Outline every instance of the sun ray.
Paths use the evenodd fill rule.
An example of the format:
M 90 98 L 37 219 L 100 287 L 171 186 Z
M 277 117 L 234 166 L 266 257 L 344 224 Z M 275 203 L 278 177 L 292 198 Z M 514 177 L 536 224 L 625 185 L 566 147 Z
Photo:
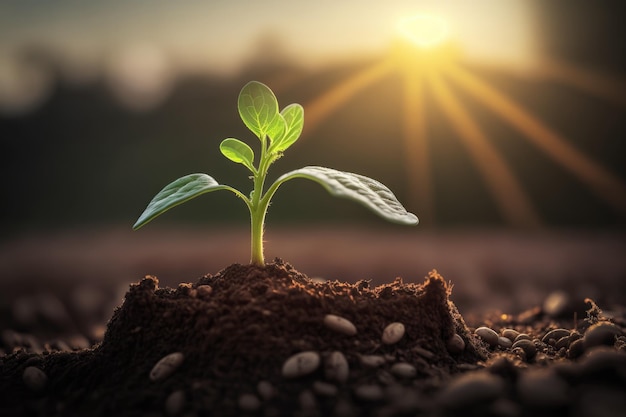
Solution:
M 390 60 L 384 60 L 373 65 L 353 75 L 310 101 L 304 105 L 306 117 L 306 121 L 304 129 L 306 134 L 311 132 L 334 111 L 345 103 L 357 93 L 392 71 L 393 67 Z
M 626 212 L 626 186 L 618 177 L 588 157 L 571 145 L 560 135 L 549 128 L 511 99 L 507 97 L 463 68 L 457 66 L 447 68 L 447 74 L 479 100 L 522 133 L 536 146 L 548 154 L 551 158 L 573 174 L 590 187 L 592 191 L 612 205 L 621 212 Z
M 436 98 L 439 102 L 442 110 L 449 119 L 466 149 L 470 155 L 488 187 L 505 219 L 510 223 L 516 226 L 530 228 L 535 228 L 541 226 L 541 221 L 525 192 L 504 160 L 490 143 L 486 135 L 459 102 L 438 73 L 429 72 L 429 82 Z
M 407 174 L 408 196 L 408 206 L 419 212 L 421 223 L 425 225 L 434 225 L 435 220 L 434 201 L 427 137 L 427 121 L 425 116 L 423 91 L 424 81 L 423 73 L 417 73 L 406 71 L 404 83 L 405 90 L 404 99 L 404 123 L 405 169 Z
M 626 106 L 626 82 L 612 77 L 587 70 L 575 67 L 564 62 L 551 61 L 551 62 L 543 64 L 539 72 L 541 76 L 548 78 L 552 81 L 560 82 L 579 89 L 580 90 L 615 103 L 622 106 Z

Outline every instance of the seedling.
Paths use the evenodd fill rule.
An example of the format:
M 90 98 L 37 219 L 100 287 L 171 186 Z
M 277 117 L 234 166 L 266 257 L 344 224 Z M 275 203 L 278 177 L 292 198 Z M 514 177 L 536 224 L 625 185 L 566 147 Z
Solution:
M 136 230 L 173 207 L 206 193 L 219 190 L 228 190 L 243 200 L 249 209 L 251 221 L 251 263 L 264 266 L 263 237 L 265 217 L 272 197 L 282 184 L 294 178 L 306 178 L 321 184 L 331 195 L 350 199 L 362 204 L 389 221 L 402 224 L 413 225 L 418 223 L 417 217 L 407 211 L 386 186 L 375 180 L 368 177 L 319 166 L 308 166 L 284 174 L 277 179 L 264 191 L 266 178 L 269 167 L 301 136 L 304 120 L 304 108 L 298 104 L 291 104 L 280 111 L 276 97 L 269 87 L 259 82 L 251 81 L 243 87 L 238 98 L 238 110 L 243 122 L 260 140 L 260 155 L 256 166 L 254 152 L 247 144 L 237 139 L 231 138 L 224 139 L 220 145 L 220 151 L 227 158 L 246 167 L 252 174 L 253 188 L 249 196 L 230 186 L 220 184 L 212 177 L 202 173 L 192 174 L 179 178 L 162 189 L 150 202 L 133 227 Z

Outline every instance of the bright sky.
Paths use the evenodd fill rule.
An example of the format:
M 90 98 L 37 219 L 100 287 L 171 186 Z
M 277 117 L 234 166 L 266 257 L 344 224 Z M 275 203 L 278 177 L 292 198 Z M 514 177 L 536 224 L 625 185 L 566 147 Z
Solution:
M 469 55 L 507 60 L 528 58 L 533 46 L 532 18 L 528 3 L 523 0 L 389 0 L 385 1 L 337 0 L 265 0 L 261 2 L 213 0 L 190 0 L 182 1 L 160 0 L 109 0 L 102 2 L 89 2 L 78 0 L 11 0 L 0 3 L 0 45 L 5 47 L 26 42 L 50 44 L 66 50 L 70 53 L 86 53 L 89 48 L 120 47 L 129 44 L 157 44 L 189 59 L 224 68 L 234 65 L 251 52 L 254 41 L 261 34 L 274 33 L 282 38 L 286 50 L 294 56 L 315 61 L 322 57 L 354 52 L 368 52 L 385 48 L 394 34 L 396 22 L 402 18 L 418 13 L 432 12 L 447 20 L 452 34 L 457 36 Z
M 96 1 L 72 0 L 6 0 L 0 3 L 0 107 L 9 95 L 20 96 L 20 83 L 30 85 L 45 84 L 45 75 L 34 73 L 16 60 L 17 52 L 25 45 L 45 46 L 60 55 L 68 77 L 81 80 L 102 69 L 114 73 L 152 72 L 163 80 L 180 70 L 209 71 L 226 73 L 238 70 L 244 62 L 259 58 L 259 51 L 254 51 L 261 37 L 277 43 L 285 56 L 310 65 L 324 65 L 330 60 L 368 54 L 383 53 L 397 35 L 397 21 L 419 13 L 432 13 L 447 21 L 449 37 L 459 44 L 468 59 L 488 61 L 516 66 L 533 65 L 535 41 L 531 6 L 524 0 L 391 0 L 381 1 L 345 0 L 267 0 L 256 2 L 236 0 L 118 0 Z M 136 81 L 137 75 L 127 74 Z

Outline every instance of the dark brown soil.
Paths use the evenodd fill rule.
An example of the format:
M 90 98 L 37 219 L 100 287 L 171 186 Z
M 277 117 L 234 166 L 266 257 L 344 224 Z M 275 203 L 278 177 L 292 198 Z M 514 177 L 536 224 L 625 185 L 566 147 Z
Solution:
M 532 415 L 622 415 L 626 385 L 625 322 L 622 313 L 608 317 L 589 299 L 587 313 L 565 308 L 548 312 L 540 307 L 517 316 L 499 315 L 482 322 L 499 333 L 506 327 L 528 335 L 534 350 L 498 345 L 489 346 L 468 327 L 450 299 L 451 286 L 433 270 L 422 284 L 403 283 L 401 279 L 373 288 L 365 280 L 352 284 L 335 281 L 318 281 L 310 279 L 279 259 L 265 267 L 233 264 L 214 276 L 205 276 L 193 284 L 182 284 L 176 289 L 158 288 L 158 280 L 150 276 L 131 286 L 122 305 L 110 319 L 103 341 L 95 347 L 68 352 L 45 345 L 40 354 L 25 346 L 9 346 L 5 337 L 4 348 L 14 350 L 0 359 L 0 415 L 89 416 L 176 415 L 186 416 L 287 415 L 340 416 L 487 415 L 509 417 Z M 307 350 L 319 353 L 322 363 L 312 372 L 297 378 L 287 378 L 280 372 L 288 357 Z M 170 376 L 153 382 L 149 374 L 159 359 L 176 351 L 185 355 L 182 363 Z M 332 352 L 341 351 L 349 363 L 349 379 L 343 382 L 330 379 L 324 369 Z M 357 328 L 357 334 L 350 336 L 328 329 L 322 321 L 328 313 L 349 319 Z M 398 343 L 388 345 L 381 342 L 382 330 L 393 321 L 403 323 L 407 331 Z M 39 390 L 24 379 L 25 368 L 38 367 L 48 378 Z M 550 340 L 543 337 L 554 328 L 567 329 L 567 340 Z M 465 341 L 465 349 L 456 353 L 447 343 L 456 333 Z M 385 358 L 380 367 L 363 364 L 362 355 L 376 355 Z M 416 373 L 404 376 L 392 368 L 399 363 L 410 364 Z M 590 329 L 594 324 L 606 332 L 593 340 Z

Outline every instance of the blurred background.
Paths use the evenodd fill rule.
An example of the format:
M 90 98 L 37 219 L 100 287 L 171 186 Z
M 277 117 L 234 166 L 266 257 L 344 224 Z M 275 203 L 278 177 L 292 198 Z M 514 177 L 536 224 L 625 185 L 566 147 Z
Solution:
M 267 218 L 266 257 L 280 256 L 308 275 L 332 279 L 388 281 L 398 275 L 418 283 L 434 267 L 454 284 L 457 304 L 480 310 L 485 294 L 495 294 L 488 307 L 516 311 L 540 302 L 551 291 L 564 290 L 614 303 L 626 301 L 625 227 L 626 223 L 626 44 L 618 0 L 475 0 L 358 2 L 354 1 L 221 1 L 111 0 L 106 2 L 11 0 L 0 3 L 0 168 L 3 180 L 0 210 L 0 280 L 6 312 L 12 309 L 10 299 L 42 285 L 77 288 L 76 300 L 118 293 L 145 274 L 154 274 L 171 286 L 249 259 L 248 215 L 245 206 L 230 193 L 211 193 L 169 212 L 138 232 L 130 228 L 152 197 L 166 184 L 188 173 L 203 172 L 246 192 L 251 188 L 245 168 L 227 161 L 217 149 L 222 139 L 234 136 L 256 147 L 258 142 L 239 120 L 236 104 L 239 91 L 248 80 L 261 80 L 274 90 L 282 107 L 296 101 L 305 107 L 305 133 L 271 169 L 270 178 L 305 165 L 321 165 L 367 175 L 385 183 L 421 222 L 415 229 L 388 224 L 360 206 L 330 197 L 319 185 L 302 180 L 287 183 L 276 196 Z

